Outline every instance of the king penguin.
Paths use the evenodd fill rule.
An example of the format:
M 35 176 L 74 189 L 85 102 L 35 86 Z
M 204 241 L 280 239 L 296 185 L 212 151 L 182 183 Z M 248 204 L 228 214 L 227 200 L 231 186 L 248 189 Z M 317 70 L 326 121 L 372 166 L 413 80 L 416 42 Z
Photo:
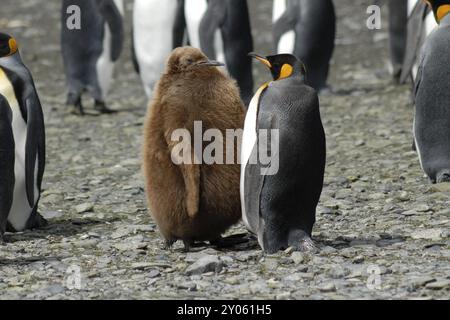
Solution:
M 422 168 L 433 183 L 450 182 L 450 57 L 449 53 L 450 45 L 450 0 L 428 0 L 433 10 L 433 14 L 439 26 L 426 40 L 423 48 L 415 84 L 415 108 L 414 131 L 415 143 Z
M 112 82 L 114 66 L 121 54 L 124 39 L 123 14 L 123 0 L 62 0 L 62 13 L 61 46 L 67 85 L 67 105 L 74 107 L 74 112 L 81 115 L 85 114 L 82 102 L 82 93 L 87 90 L 95 101 L 95 109 L 101 113 L 114 113 L 106 105 L 105 100 Z M 79 20 L 79 25 L 73 22 Z
M 248 229 L 257 235 L 259 244 L 265 252 L 272 253 L 291 247 L 304 251 L 314 250 L 315 246 L 311 238 L 312 229 L 315 222 L 315 211 L 322 191 L 326 157 L 326 142 L 319 109 L 319 101 L 316 91 L 305 83 L 305 67 L 294 55 L 285 54 L 264 57 L 254 54 L 250 54 L 270 69 L 274 80 L 261 86 L 253 98 L 246 116 L 241 150 L 241 183 L 240 188 L 243 220 Z M 267 154 L 271 154 L 270 169 L 261 160 L 264 155 L 262 150 L 266 150 Z M 270 131 L 270 144 L 268 137 Z
M 336 19 L 334 6 L 332 0 L 274 0 L 273 7 L 274 35 L 274 39 L 276 50 L 279 54 L 286 53 L 294 54 L 298 58 L 303 61 L 308 71 L 308 75 L 307 84 L 311 86 L 319 92 L 323 90 L 327 89 L 327 81 L 329 70 L 330 61 L 333 55 L 336 30 Z
M 16 40 L 8 35 L 0 33 L 0 242 L 3 242 L 4 231 L 21 231 L 25 229 L 36 228 L 46 225 L 46 221 L 37 211 L 45 165 L 45 132 L 43 112 L 30 72 L 21 60 Z

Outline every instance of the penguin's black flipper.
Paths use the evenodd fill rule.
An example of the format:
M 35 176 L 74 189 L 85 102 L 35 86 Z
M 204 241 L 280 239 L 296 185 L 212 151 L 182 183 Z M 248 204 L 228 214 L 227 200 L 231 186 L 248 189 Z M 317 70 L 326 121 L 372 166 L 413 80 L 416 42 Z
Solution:
M 405 53 L 404 62 L 402 67 L 402 71 L 400 77 L 400 83 L 403 84 L 411 77 L 411 73 L 415 63 L 418 54 L 420 50 L 420 46 L 422 38 L 422 31 L 425 18 L 429 11 L 428 7 L 425 3 L 420 1 L 417 4 L 408 19 L 406 48 Z
M 283 35 L 287 32 L 291 30 L 295 30 L 295 28 L 298 18 L 299 10 L 299 6 L 298 1 L 288 0 L 287 3 L 286 9 L 282 16 L 274 23 L 273 30 L 273 34 L 275 47 L 275 51 L 277 51 L 277 47 L 280 40 Z
M 226 1 L 220 0 L 210 0 L 208 3 L 208 7 L 200 24 L 199 33 L 200 42 L 201 50 L 205 53 L 208 58 L 213 60 L 217 59 L 217 54 L 214 45 L 215 32 L 224 24 L 226 18 L 227 12 L 227 6 Z
M 32 95 L 25 100 L 27 112 L 27 137 L 25 151 L 25 157 L 26 187 L 28 200 L 30 207 L 35 207 L 35 184 L 37 184 L 38 190 L 41 191 L 42 182 L 45 166 L 45 141 L 44 120 L 41 106 L 37 95 Z M 36 159 L 38 161 L 36 169 Z M 37 176 L 36 174 L 36 170 L 37 168 Z
M 0 94 L 0 174 L 0 243 L 3 239 L 1 238 L 6 230 L 8 215 L 12 205 L 13 200 L 14 184 L 15 178 L 14 171 L 15 151 L 15 147 L 12 128 L 12 112 L 9 104 L 5 97 Z
M 124 32 L 123 19 L 121 14 L 119 10 L 115 4 L 113 0 L 99 0 L 99 9 L 102 15 L 105 19 L 111 31 L 111 59 L 113 62 L 117 61 L 121 54 L 123 48 L 124 40 Z

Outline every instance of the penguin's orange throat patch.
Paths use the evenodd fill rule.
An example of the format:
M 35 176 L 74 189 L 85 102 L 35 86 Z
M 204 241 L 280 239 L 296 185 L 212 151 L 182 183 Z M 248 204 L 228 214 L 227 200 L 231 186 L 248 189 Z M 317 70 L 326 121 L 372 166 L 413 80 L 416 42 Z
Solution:
M 436 16 L 438 23 L 448 14 L 450 13 L 450 5 L 448 4 L 447 4 L 439 7 L 436 13 Z

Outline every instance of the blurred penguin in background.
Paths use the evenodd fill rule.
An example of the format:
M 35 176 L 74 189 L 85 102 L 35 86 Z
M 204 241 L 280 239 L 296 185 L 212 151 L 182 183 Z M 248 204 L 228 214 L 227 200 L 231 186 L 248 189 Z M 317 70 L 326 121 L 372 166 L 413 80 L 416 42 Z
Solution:
M 395 81 L 399 82 L 405 55 L 407 36 L 408 3 L 408 0 L 396 0 L 394 1 L 388 1 L 389 9 L 389 34 L 390 46 L 391 68 L 391 72 Z
M 414 94 L 415 98 L 415 108 L 414 131 L 415 143 L 422 169 L 433 183 L 450 182 L 450 53 L 450 0 L 428 0 L 428 4 L 432 9 L 433 15 L 439 26 L 426 39 L 423 47 L 416 78 Z
M 225 63 L 230 76 L 236 80 L 240 89 L 242 99 L 247 106 L 253 95 L 252 59 L 247 54 L 253 50 L 253 41 L 247 0 L 186 0 L 185 5 L 186 20 L 190 43 L 193 46 L 199 48 L 211 59 Z
M 168 0 L 164 1 L 154 0 L 136 0 L 133 17 L 133 47 L 136 69 L 140 74 L 147 96 L 151 97 L 156 83 L 164 69 L 164 63 L 167 57 L 173 49 L 188 44 L 193 47 L 201 49 L 210 59 L 219 61 L 226 64 L 228 72 L 237 81 L 242 98 L 247 105 L 253 94 L 252 61 L 246 54 L 253 50 L 253 44 L 247 0 Z
M 286 53 L 294 54 L 298 58 L 305 64 L 308 74 L 307 84 L 314 88 L 318 93 L 328 91 L 327 81 L 329 70 L 330 61 L 333 55 L 336 30 L 336 19 L 334 6 L 332 0 L 274 0 L 273 7 L 274 35 L 274 39 L 276 50 L 279 54 Z
M 82 93 L 88 91 L 95 103 L 95 110 L 101 113 L 113 113 L 114 111 L 107 107 L 105 100 L 111 85 L 113 74 L 114 66 L 121 54 L 124 40 L 123 13 L 123 0 L 62 0 L 62 21 L 61 44 L 67 87 L 67 105 L 72 106 L 75 114 L 84 115 L 85 113 L 82 101 Z
M 174 48 L 181 46 L 186 40 L 185 36 L 184 7 L 184 0 L 135 0 L 133 12 L 133 35 L 132 39 L 134 64 L 136 70 L 140 75 L 146 95 L 150 98 L 152 95 L 154 87 L 164 70 L 166 60 Z

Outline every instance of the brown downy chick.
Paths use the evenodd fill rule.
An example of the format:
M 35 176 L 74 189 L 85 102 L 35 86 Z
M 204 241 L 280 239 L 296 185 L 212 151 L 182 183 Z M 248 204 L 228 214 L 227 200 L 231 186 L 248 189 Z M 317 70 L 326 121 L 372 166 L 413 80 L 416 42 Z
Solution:
M 243 129 L 245 107 L 240 98 L 239 90 L 235 82 L 216 67 L 222 64 L 209 60 L 200 50 L 189 47 L 174 49 L 168 60 L 165 72 L 156 86 L 153 98 L 149 106 L 144 132 L 143 158 L 143 169 L 146 181 L 147 197 L 151 213 L 159 227 L 168 248 L 177 240 L 183 240 L 186 250 L 195 241 L 214 241 L 220 239 L 221 235 L 241 218 L 241 209 L 239 189 L 240 172 L 238 144 L 241 140 L 235 139 L 233 147 L 227 149 L 226 140 L 226 129 Z M 195 164 L 194 159 L 199 160 L 208 144 L 204 142 L 200 145 L 201 153 L 194 150 L 194 124 L 201 120 L 202 134 L 209 129 L 218 129 L 223 135 L 223 159 L 232 158 L 234 164 Z M 190 145 L 186 153 L 174 152 L 180 145 L 180 138 L 173 139 L 172 135 L 180 129 L 185 129 L 191 136 L 186 140 Z M 182 156 L 190 158 L 192 163 L 180 161 Z M 202 137 L 195 137 L 201 141 Z

